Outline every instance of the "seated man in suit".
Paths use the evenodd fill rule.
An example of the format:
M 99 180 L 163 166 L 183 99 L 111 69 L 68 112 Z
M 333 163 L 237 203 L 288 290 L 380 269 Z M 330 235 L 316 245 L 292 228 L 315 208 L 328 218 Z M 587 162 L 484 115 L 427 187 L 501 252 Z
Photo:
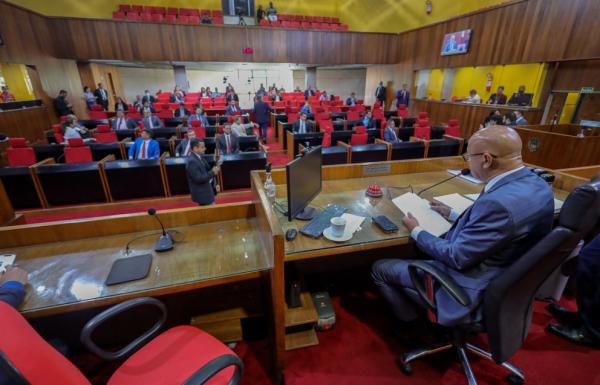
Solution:
M 357 102 L 356 97 L 356 95 L 353 91 L 350 96 L 346 100 L 346 105 L 349 106 L 355 106 Z
M 243 123 L 242 118 L 242 117 L 238 115 L 233 118 L 233 122 L 231 125 L 231 129 L 233 134 L 238 137 L 242 136 L 246 136 L 248 135 L 248 131 L 247 130 L 252 128 L 255 127 L 259 128 L 259 125 L 255 123 L 246 123 L 248 124 Z
M 187 161 L 186 168 L 187 176 L 192 200 L 200 205 L 210 205 L 214 204 L 215 195 L 217 191 L 215 181 L 216 175 L 221 171 L 218 165 L 211 168 L 207 162 L 202 157 L 206 149 L 204 142 L 196 138 L 190 140 L 190 144 L 192 151 Z
M 195 114 L 192 114 L 189 119 L 190 123 L 195 120 L 200 121 L 201 126 L 207 127 L 209 124 L 206 113 L 202 107 L 196 107 L 195 112 Z
M 506 95 L 502 92 L 504 91 L 504 86 L 499 86 L 496 93 L 492 94 L 487 102 L 487 104 L 506 104 L 507 100 L 507 99 Z
M 376 128 L 376 121 L 372 116 L 372 111 L 368 110 L 365 114 L 362 120 L 362 125 L 364 125 L 367 129 Z
M 307 99 L 302 107 L 301 106 L 300 113 L 311 114 L 313 113 L 312 108 Z
M 0 274 L 0 301 L 4 302 L 16 308 L 23 301 L 25 294 L 24 288 L 28 280 L 28 273 L 24 270 L 14 266 L 8 266 L 5 272 Z M 0 374 L 0 380 L 2 377 L 0 372 Z
M 395 131 L 395 123 L 393 119 L 389 119 L 387 122 L 386 128 L 384 130 L 384 138 L 383 138 L 385 141 L 393 144 L 402 142 L 398 137 Z
M 146 103 L 147 102 L 151 104 L 156 102 L 156 98 L 148 91 L 150 90 L 146 90 L 144 91 L 144 95 L 142 98 L 142 103 Z
M 403 221 L 419 249 L 431 259 L 430 263 L 450 275 L 467 293 L 471 301 L 470 306 L 459 305 L 443 288 L 435 292 L 438 323 L 448 326 L 467 321 L 479 321 L 481 317 L 480 305 L 485 290 L 489 283 L 517 260 L 552 229 L 554 210 L 553 193 L 548 184 L 524 166 L 521 156 L 522 146 L 520 136 L 512 129 L 503 125 L 478 130 L 470 139 L 466 158 L 473 176 L 485 182 L 486 186 L 477 200 L 459 216 L 447 206 L 432 203 L 432 208 L 446 218 L 454 221 L 453 227 L 442 237 L 437 237 L 420 227 L 418 221 L 408 212 Z M 423 323 L 418 320 L 420 301 L 411 294 L 416 294 L 406 266 L 412 261 L 397 259 L 379 260 L 373 265 L 372 276 L 382 295 L 392 306 L 392 310 L 407 332 Z
M 185 107 L 185 103 L 183 102 L 179 102 L 180 106 L 174 112 L 174 116 L 178 118 L 182 118 L 184 116 L 188 116 L 190 115 L 189 110 L 188 111 Z
M 526 94 L 525 91 L 526 88 L 525 85 L 520 85 L 518 88 L 518 92 L 513 94 L 509 100 L 507 105 L 513 105 L 526 106 L 531 105 L 532 97 L 531 99 L 530 94 Z
M 216 146 L 217 150 L 219 150 L 221 154 L 235 154 L 239 152 L 239 142 L 237 136 L 233 135 L 230 125 L 224 125 L 224 133 L 217 138 L 216 139 Z
M 182 140 L 177 146 L 175 150 L 176 155 L 177 157 L 190 155 L 192 151 L 191 148 L 191 142 L 196 136 L 195 131 L 191 129 L 187 131 L 187 138 Z
M 293 123 L 292 129 L 294 133 L 301 133 L 299 134 L 312 132 L 314 131 L 314 127 L 312 123 L 311 122 L 307 120 L 307 114 L 302 112 L 301 112 L 297 121 Z
M 516 119 L 514 120 L 514 124 L 517 125 L 528 125 L 528 121 L 524 118 L 521 112 L 517 110 L 516 110 L 513 112 Z
M 130 148 L 128 154 L 130 160 L 136 159 L 158 159 L 160 156 L 160 151 L 158 142 L 152 138 L 152 133 L 147 129 L 143 129 L 141 135 L 141 137 L 136 139 L 134 143 Z
M 142 117 L 143 126 L 145 129 L 150 130 L 157 128 L 164 128 L 162 121 L 157 117 L 153 115 L 149 109 L 144 109 L 143 112 L 143 119 Z
M 112 119 L 112 124 L 111 126 L 114 131 L 128 129 L 135 129 L 137 125 L 135 121 L 136 120 L 126 118 L 123 110 L 117 110 L 115 118 Z
M 236 105 L 234 100 L 230 100 L 229 104 L 226 109 L 225 115 L 228 116 L 237 114 L 241 114 L 242 112 L 241 108 L 237 105 Z

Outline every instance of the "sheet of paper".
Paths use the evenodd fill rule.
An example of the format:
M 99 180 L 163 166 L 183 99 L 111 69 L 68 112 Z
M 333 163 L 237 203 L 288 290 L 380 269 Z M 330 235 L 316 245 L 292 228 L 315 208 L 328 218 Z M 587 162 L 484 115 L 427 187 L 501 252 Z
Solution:
M 483 183 L 482 181 L 469 174 L 470 175 L 461 175 L 460 178 L 464 179 L 472 183 L 479 184 Z M 461 171 L 462 170 L 449 169 L 446 171 L 452 175 L 456 175 L 460 173 Z
M 472 194 L 464 194 L 464 198 L 465 197 L 473 201 L 477 200 L 480 194 L 479 193 L 476 193 Z
M 350 232 L 353 234 L 360 229 L 360 227 L 362 223 L 365 219 L 365 217 L 359 216 L 353 214 L 347 213 L 343 213 L 341 217 L 345 219 L 346 221 L 346 225 L 345 232 Z
M 13 264 L 15 260 L 15 254 L 0 254 L 0 273 L 6 272 L 5 271 L 7 266 L 9 266 Z
M 561 212 L 560 211 L 564 203 L 564 201 L 554 198 L 554 209 L 555 213 Z
M 419 197 L 413 193 L 406 193 L 393 199 L 393 203 L 406 215 L 409 211 L 418 221 L 421 228 L 436 236 L 439 236 L 447 232 L 452 225 L 438 213 L 431 209 L 428 201 Z
M 460 214 L 461 214 L 469 207 L 473 204 L 472 200 L 468 199 L 457 193 L 456 193 L 446 195 L 434 197 L 433 199 L 450 207 Z

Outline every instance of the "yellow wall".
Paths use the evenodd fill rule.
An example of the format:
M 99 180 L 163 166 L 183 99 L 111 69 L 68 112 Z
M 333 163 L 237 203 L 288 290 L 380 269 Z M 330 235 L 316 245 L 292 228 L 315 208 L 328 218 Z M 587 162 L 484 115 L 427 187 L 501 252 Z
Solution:
M 573 93 L 568 93 L 559 119 L 559 124 L 567 124 L 571 123 L 571 120 L 575 111 L 575 108 L 580 95 L 577 91 Z
M 310 15 L 319 15 L 339 17 L 343 23 L 348 24 L 351 30 L 369 32 L 401 32 L 444 20 L 470 12 L 509 1 L 510 0 L 432 0 L 433 10 L 429 16 L 425 11 L 425 0 L 275 0 L 274 4 L 279 13 Z M 34 0 L 7 0 L 10 2 L 50 16 L 88 17 L 95 18 L 110 18 L 117 5 L 122 3 L 212 9 L 221 9 L 221 0 L 215 0 Z M 268 0 L 256 0 L 256 5 L 268 6 Z
M 430 99 L 434 99 L 438 100 L 441 98 L 441 94 L 444 76 L 444 71 L 441 69 L 433 69 L 430 74 L 427 91 L 427 97 Z
M 3 78 L 10 91 L 15 97 L 16 101 L 31 100 L 35 99 L 35 98 L 31 84 L 28 78 L 26 67 L 20 64 L 0 63 L 0 74 Z

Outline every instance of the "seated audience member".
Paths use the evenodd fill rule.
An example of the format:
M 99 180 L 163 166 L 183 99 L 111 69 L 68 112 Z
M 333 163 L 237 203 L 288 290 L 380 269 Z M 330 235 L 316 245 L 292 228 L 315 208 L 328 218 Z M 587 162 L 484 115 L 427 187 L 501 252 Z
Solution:
M 272 2 L 269 2 L 269 8 L 267 9 L 267 13 L 269 21 L 277 21 L 277 12 Z
M 23 300 L 25 295 L 25 285 L 27 285 L 28 279 L 28 272 L 16 266 L 7 266 L 5 272 L 0 274 L 0 301 L 4 302 L 13 307 L 17 308 Z M 0 371 L 0 380 L 2 380 L 2 371 Z
M 206 89 L 205 87 L 201 87 L 200 93 L 200 97 L 206 97 Z
M 143 116 L 142 120 L 144 128 L 147 129 L 164 128 L 162 121 L 157 116 L 153 115 L 152 114 L 150 110 L 145 108 L 143 111 Z
M 219 92 L 217 87 L 215 87 L 214 91 L 212 93 L 212 98 L 220 97 L 222 96 L 220 92 Z
M 492 94 L 487 102 L 487 104 L 496 104 L 501 105 L 506 104 L 507 100 L 506 94 L 505 96 L 503 92 L 504 90 L 504 86 L 499 86 L 496 92 L 497 93 Z
M 185 107 L 185 103 L 183 101 L 179 103 L 180 105 L 174 112 L 174 116 L 180 118 L 185 117 L 183 116 L 188 116 L 190 115 L 189 110 L 188 111 Z
M 216 176 L 220 171 L 220 167 L 217 165 L 211 168 L 207 162 L 202 157 L 206 150 L 204 142 L 194 137 L 190 144 L 192 152 L 188 158 L 186 166 L 186 171 L 192 200 L 201 206 L 214 204 L 215 195 L 218 190 L 216 183 Z
M 140 112 L 143 114 L 143 111 L 146 109 L 153 113 L 156 113 L 156 111 L 152 104 L 149 102 L 147 101 L 143 103 L 142 108 Z
M 142 98 L 142 103 L 149 103 L 151 104 L 156 102 L 156 100 L 155 96 L 151 95 L 151 94 L 147 88 L 144 92 L 144 96 Z
M 328 96 L 326 91 L 323 91 L 323 92 L 319 98 L 319 101 L 329 101 L 330 99 L 330 97 Z
M 82 137 L 79 130 L 77 130 L 76 124 L 76 120 L 69 116 L 67 119 L 62 122 L 61 127 L 62 133 L 66 143 L 67 141 L 68 143 L 68 139 L 78 138 L 82 138 Z
M 257 8 L 256 15 L 257 25 L 259 25 L 261 20 L 263 20 L 265 17 L 265 12 L 262 5 L 259 5 L 258 10 Z
M 346 105 L 349 106 L 355 106 L 357 101 L 354 92 L 352 92 L 350 96 L 346 100 Z
M 368 110 L 369 111 L 366 111 L 364 116 L 362 120 L 362 125 L 366 127 L 368 129 L 372 128 L 376 128 L 376 121 L 372 116 L 372 111 Z
M 138 112 L 141 112 L 143 107 L 142 95 L 136 95 L 136 99 L 133 104 L 133 105 Z
M 514 114 L 516 118 L 514 122 L 515 125 L 528 125 L 528 121 L 525 119 L 520 111 L 514 111 Z
M 205 97 L 212 97 L 212 92 L 210 88 L 211 87 L 206 87 L 205 93 Z
M 526 94 L 525 93 L 525 89 L 526 89 L 524 85 L 520 85 L 518 88 L 518 92 L 512 95 L 508 102 L 508 105 L 513 105 L 526 106 L 531 104 L 531 98 Z
M 54 102 L 54 106 L 56 111 L 59 116 L 63 116 L 71 114 L 73 114 L 72 106 L 71 104 L 67 99 L 67 91 L 63 90 L 59 90 L 59 95 L 55 98 Z
M 548 305 L 547 310 L 558 320 L 560 324 L 549 324 L 547 328 L 551 332 L 573 343 L 585 345 L 600 349 L 600 284 L 598 278 L 600 274 L 600 234 L 595 236 L 591 242 L 584 246 L 580 252 L 578 257 L 576 274 L 577 290 L 576 298 L 578 311 L 571 311 L 555 303 Z M 594 183 L 600 179 L 600 174 L 593 179 Z
M 402 142 L 398 137 L 395 131 L 395 123 L 393 119 L 388 119 L 386 127 L 384 131 L 384 139 L 385 141 L 393 144 Z
M 182 140 L 177 146 L 175 150 L 176 156 L 178 157 L 183 156 L 187 156 L 191 154 L 191 142 L 195 137 L 196 139 L 195 131 L 191 129 L 190 128 L 187 132 L 187 138 Z
M 445 205 L 432 202 L 431 207 L 445 218 L 456 222 L 443 238 L 435 236 L 422 228 L 409 211 L 402 220 L 420 250 L 429 257 L 429 263 L 449 274 L 467 293 L 472 303 L 468 306 L 461 306 L 442 290 L 437 290 L 434 295 L 438 308 L 438 321 L 441 325 L 450 326 L 467 321 L 478 322 L 481 318 L 481 312 L 473 312 L 481 303 L 485 289 L 493 279 L 502 273 L 551 230 L 554 216 L 554 202 L 552 190 L 548 184 L 524 166 L 521 156 L 522 144 L 520 136 L 512 129 L 503 125 L 476 131 L 469 141 L 468 151 L 465 155 L 473 176 L 487 183 L 480 197 L 461 215 Z M 372 276 L 384 298 L 390 303 L 404 333 L 409 333 L 424 322 L 418 318 L 424 305 L 409 294 L 415 290 L 406 268 L 412 261 L 403 259 L 384 259 L 376 262 L 372 269 Z
M 200 121 L 201 126 L 207 127 L 209 124 L 206 113 L 202 107 L 196 107 L 195 112 L 195 113 L 190 116 L 189 121 Z
M 94 93 L 96 97 L 96 104 L 97 104 L 101 105 L 104 110 L 108 111 L 109 102 L 107 90 L 104 88 L 102 83 L 98 83 L 98 87 L 95 91 Z
M 119 111 L 120 110 L 124 111 L 128 111 L 128 106 L 127 104 L 121 97 L 117 96 L 115 98 L 116 102 L 115 103 L 115 111 Z
M 184 102 L 185 97 L 186 93 L 182 90 L 180 86 L 176 85 L 173 92 L 172 97 L 174 97 L 174 99 L 172 102 L 176 103 L 180 103 Z
M 311 86 L 310 86 L 304 91 L 304 95 L 307 100 L 309 96 L 315 96 L 315 91 L 313 87 Z
M 259 128 L 258 127 L 260 126 L 256 123 L 246 123 L 248 124 L 243 123 L 242 118 L 242 117 L 238 115 L 233 118 L 233 122 L 231 125 L 231 129 L 233 134 L 239 137 L 240 136 L 247 136 L 248 134 L 248 129 L 255 127 Z
M 467 103 L 477 104 L 481 103 L 481 97 L 478 95 L 476 90 L 475 89 L 471 89 L 469 93 L 469 96 L 470 97 L 466 98 L 464 102 Z
M 152 139 L 152 135 L 151 131 L 147 129 L 142 129 L 141 137 L 136 139 L 133 145 L 130 147 L 128 155 L 130 160 L 136 159 L 158 159 L 160 156 L 160 151 L 158 142 L 156 140 Z
M 201 24 L 212 24 L 212 20 L 210 16 L 207 14 L 203 14 L 201 20 Z
M 220 135 L 216 138 L 216 147 L 219 152 L 224 155 L 231 154 L 235 154 L 239 152 L 239 142 L 237 136 L 233 135 L 232 132 L 231 125 L 224 125 L 224 133 Z
M 192 129 L 191 128 L 190 121 L 187 115 L 185 115 L 181 117 L 181 123 L 179 123 L 176 127 L 176 129 L 180 130 L 181 132 L 185 132 Z
M 15 97 L 14 96 L 9 90 L 8 86 L 2 86 L 2 91 L 0 94 L 0 103 L 4 103 L 13 102 L 15 101 Z
M 294 133 L 301 133 L 299 134 L 312 132 L 314 131 L 314 127 L 312 123 L 313 122 L 308 121 L 307 118 L 307 114 L 301 112 L 297 121 L 293 123 L 292 129 Z
M 308 100 L 305 100 L 304 104 L 300 110 L 301 113 L 304 113 L 308 115 L 313 113 L 312 108 Z
M 491 125 L 500 125 L 504 124 L 504 118 L 502 114 L 498 109 L 491 111 L 489 115 L 485 118 L 483 122 L 480 126 L 479 128 L 487 127 Z
M 517 124 L 515 123 L 517 118 L 515 113 L 513 112 L 507 112 L 503 117 L 503 124 L 509 126 L 514 126 Z
M 301 88 L 299 87 L 301 86 L 296 86 L 295 90 L 293 91 L 296 92 L 302 92 Z
M 226 109 L 225 115 L 228 116 L 237 114 L 241 114 L 242 112 L 241 108 L 237 105 L 236 104 L 234 100 L 230 100 L 229 104 Z
M 402 89 L 396 92 L 396 108 L 398 109 L 401 104 L 403 104 L 407 106 L 408 107 L 410 100 L 410 93 L 408 89 L 408 85 L 406 83 L 402 85 Z
M 232 102 L 230 101 L 239 102 L 239 96 L 235 92 L 232 87 L 228 93 L 226 93 L 226 98 L 227 102 Z
M 135 120 L 131 119 L 128 119 L 125 115 L 123 110 L 118 110 L 117 109 L 115 118 L 112 119 L 112 129 L 115 131 L 127 129 L 135 129 L 137 125 Z
M 94 94 L 88 86 L 85 86 L 84 89 L 83 97 L 85 102 L 88 109 L 91 110 L 92 106 L 96 103 L 96 98 Z

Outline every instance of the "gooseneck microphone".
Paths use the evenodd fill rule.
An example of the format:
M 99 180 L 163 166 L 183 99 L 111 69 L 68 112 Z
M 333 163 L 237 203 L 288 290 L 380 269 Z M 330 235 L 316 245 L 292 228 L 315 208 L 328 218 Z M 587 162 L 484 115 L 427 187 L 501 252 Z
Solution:
M 466 168 L 461 170 L 460 171 L 460 172 L 455 175 L 454 175 L 439 182 L 423 189 L 419 191 L 416 195 L 420 196 L 422 193 L 430 189 L 446 182 L 457 177 L 470 174 L 470 169 Z
M 155 251 L 160 252 L 171 250 L 173 247 L 173 241 L 170 235 L 166 231 L 164 226 L 160 219 L 156 214 L 156 209 L 150 207 L 147 211 L 149 215 L 154 217 L 158 221 L 160 225 L 162 230 L 162 234 L 156 243 L 155 247 Z

